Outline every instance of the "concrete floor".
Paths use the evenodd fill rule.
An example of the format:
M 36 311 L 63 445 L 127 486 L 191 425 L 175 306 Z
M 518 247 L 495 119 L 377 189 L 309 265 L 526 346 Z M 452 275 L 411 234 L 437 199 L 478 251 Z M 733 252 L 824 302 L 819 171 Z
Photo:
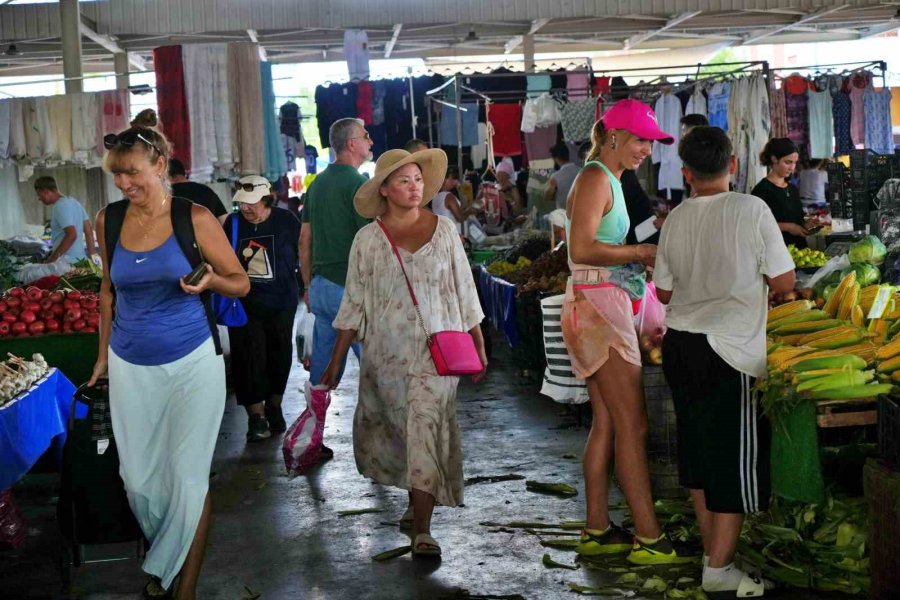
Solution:
M 575 553 L 542 548 L 537 537 L 521 531 L 479 525 L 483 522 L 578 520 L 584 518 L 584 493 L 569 499 L 527 492 L 523 480 L 467 486 L 464 508 L 438 508 L 432 532 L 444 548 L 442 560 L 414 559 L 409 554 L 386 562 L 373 562 L 374 554 L 411 543 L 394 524 L 406 506 L 406 492 L 374 484 L 357 473 L 352 453 L 351 428 L 358 371 L 353 363 L 333 398 L 326 429 L 326 443 L 335 450 L 335 458 L 302 477 L 286 477 L 279 439 L 251 445 L 245 444 L 246 418 L 243 410 L 229 400 L 212 468 L 214 520 L 199 592 L 202 600 L 299 599 L 352 599 L 367 600 L 511 598 L 551 599 L 576 597 L 567 584 L 609 585 L 610 574 L 584 568 L 574 571 L 545 568 L 540 561 L 545 551 L 561 562 L 573 563 Z M 487 380 L 478 386 L 465 382 L 460 387 L 459 404 L 467 477 L 515 473 L 538 481 L 567 482 L 581 488 L 579 455 L 587 433 L 563 408 L 538 394 L 535 385 L 519 385 L 506 348 L 495 343 L 493 365 Z M 63 586 L 58 565 L 60 542 L 54 515 L 56 475 L 31 475 L 13 489 L 29 521 L 29 537 L 21 550 L 0 552 L 0 598 L 69 598 L 105 600 L 138 598 L 144 579 L 136 559 L 86 565 L 76 570 L 70 587 Z M 303 408 L 301 388 L 308 375 L 298 366 L 292 372 L 284 408 L 289 424 Z M 383 512 L 340 518 L 337 511 L 376 507 Z M 697 577 L 700 569 L 689 566 L 687 574 Z M 133 549 L 117 547 L 119 554 Z

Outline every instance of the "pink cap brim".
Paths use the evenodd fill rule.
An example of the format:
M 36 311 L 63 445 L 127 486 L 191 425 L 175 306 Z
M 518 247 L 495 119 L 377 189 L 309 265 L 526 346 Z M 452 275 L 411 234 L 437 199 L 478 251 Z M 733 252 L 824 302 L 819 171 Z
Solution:
M 622 129 L 628 131 L 639 138 L 648 140 L 657 141 L 665 145 L 670 145 L 674 143 L 674 137 L 658 128 L 653 126 L 647 126 L 643 124 L 637 126 L 632 123 L 622 124 L 618 122 L 618 119 L 609 119 L 606 114 L 602 120 L 607 129 Z

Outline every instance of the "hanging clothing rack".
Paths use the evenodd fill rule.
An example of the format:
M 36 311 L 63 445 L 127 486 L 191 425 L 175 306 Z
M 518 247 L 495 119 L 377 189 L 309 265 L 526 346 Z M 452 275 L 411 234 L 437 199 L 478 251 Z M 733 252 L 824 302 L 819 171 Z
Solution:
M 861 70 L 879 70 L 883 87 L 887 87 L 886 75 L 887 69 L 886 61 L 880 60 L 874 60 L 872 61 L 863 61 L 801 66 L 791 66 L 772 68 L 769 70 L 776 73 L 781 72 L 799 72 L 803 71 L 824 74 L 835 69 L 843 67 L 843 72 L 851 72 Z M 776 75 L 777 78 L 785 79 L 785 75 Z M 824 69 L 826 73 L 820 73 Z

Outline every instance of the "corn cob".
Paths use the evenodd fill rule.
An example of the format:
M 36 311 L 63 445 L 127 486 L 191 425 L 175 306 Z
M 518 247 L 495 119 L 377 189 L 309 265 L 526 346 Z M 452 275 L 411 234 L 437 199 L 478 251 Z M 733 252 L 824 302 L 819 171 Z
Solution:
M 876 359 L 883 360 L 891 358 L 900 354 L 900 339 L 895 339 L 885 345 L 880 347 L 876 353 Z
M 852 308 L 850 318 L 852 324 L 856 326 L 861 327 L 865 324 L 865 320 L 863 308 L 858 304 Z
M 893 341 L 895 337 L 900 331 L 900 320 L 897 320 L 890 324 L 890 326 L 886 335 L 886 339 Z
M 863 369 L 866 365 L 865 361 L 859 357 L 854 355 L 838 355 L 834 356 L 811 358 L 805 358 L 800 360 L 792 366 L 792 370 L 796 372 L 809 371 L 825 369 Z
M 850 325 L 844 325 L 804 335 L 800 342 L 801 346 L 817 340 L 832 337 L 832 336 L 847 333 L 857 332 L 859 329 Z
M 795 365 L 803 361 L 810 359 L 814 359 L 836 357 L 845 356 L 840 350 L 820 350 L 812 349 L 813 351 L 802 352 L 786 359 L 780 361 L 780 370 L 790 370 Z M 842 368 L 829 365 L 818 367 L 806 370 L 811 370 L 829 368 Z
M 859 284 L 855 282 L 849 286 L 842 299 L 838 311 L 837 318 L 841 320 L 847 320 L 851 317 L 852 308 L 858 304 L 859 296 Z
M 877 372 L 882 373 L 892 373 L 900 368 L 900 356 L 895 356 L 895 357 L 888 359 L 877 364 L 876 368 Z
M 869 323 L 867 330 L 871 333 L 874 340 L 878 343 L 883 343 L 888 334 L 890 326 L 889 322 L 884 319 L 872 319 Z
M 832 295 L 823 307 L 823 311 L 827 313 L 829 316 L 834 317 L 838 314 L 838 310 L 844 295 L 850 285 L 854 284 L 856 279 L 856 271 L 850 271 L 842 280 Z
M 882 285 L 876 284 L 865 287 L 861 290 L 859 304 L 864 313 L 868 313 L 876 298 L 881 286 Z
M 900 370 L 893 372 L 890 377 L 890 380 L 896 382 L 900 382 Z
M 813 322 L 828 319 L 828 317 L 822 310 L 810 310 L 795 313 L 783 318 L 768 322 L 766 327 L 767 333 L 771 332 L 784 325 L 788 324 L 806 322 Z
M 823 319 L 814 321 L 791 323 L 782 325 L 772 332 L 773 335 L 778 336 L 817 332 L 839 326 L 843 324 L 840 320 L 834 319 Z
M 857 344 L 865 339 L 867 335 L 857 330 L 853 332 L 849 332 L 839 335 L 828 337 L 810 342 L 807 345 L 814 348 L 825 349 L 836 349 Z
M 843 353 L 856 355 L 866 361 L 867 364 L 872 364 L 875 360 L 875 354 L 879 346 L 868 341 L 864 341 L 859 344 L 853 346 L 843 347 L 840 349 Z
M 780 348 L 784 345 L 782 342 L 772 342 L 770 341 L 767 346 L 767 355 L 769 355 L 774 351 Z
M 798 312 L 807 311 L 815 307 L 814 302 L 807 300 L 796 300 L 768 310 L 767 319 L 769 322 L 777 320 Z
M 802 382 L 837 374 L 844 372 L 847 369 L 821 369 L 817 370 L 798 372 L 793 374 L 792 379 L 792 383 L 796 384 Z
M 808 334 L 802 333 L 801 334 L 797 334 L 781 336 L 778 338 L 783 344 L 787 345 L 796 346 L 801 344 L 800 340 L 804 338 Z
M 840 388 L 865 384 L 874 379 L 874 372 L 870 371 L 848 370 L 843 370 L 842 372 L 828 376 L 805 381 L 797 385 L 797 391 L 801 392 L 815 390 L 815 391 L 822 390 Z
M 844 399 L 873 398 L 883 394 L 890 393 L 895 387 L 891 384 L 867 384 L 813 391 L 808 394 L 811 399 Z
M 784 370 L 787 364 L 794 360 L 798 360 L 804 355 L 813 353 L 816 349 L 804 346 L 796 347 L 787 346 L 776 351 L 769 355 L 767 360 L 769 367 L 775 370 Z

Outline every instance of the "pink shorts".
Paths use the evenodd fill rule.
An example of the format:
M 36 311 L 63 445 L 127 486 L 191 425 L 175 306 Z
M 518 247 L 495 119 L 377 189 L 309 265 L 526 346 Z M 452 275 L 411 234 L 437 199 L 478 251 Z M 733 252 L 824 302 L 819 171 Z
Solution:
M 583 379 L 592 375 L 608 360 L 610 349 L 616 350 L 625 361 L 641 367 L 642 362 L 633 318 L 640 305 L 640 301 L 633 302 L 625 291 L 613 284 L 605 283 L 586 285 L 574 285 L 570 282 L 567 287 L 566 298 L 562 308 L 561 321 L 563 336 L 576 377 Z

